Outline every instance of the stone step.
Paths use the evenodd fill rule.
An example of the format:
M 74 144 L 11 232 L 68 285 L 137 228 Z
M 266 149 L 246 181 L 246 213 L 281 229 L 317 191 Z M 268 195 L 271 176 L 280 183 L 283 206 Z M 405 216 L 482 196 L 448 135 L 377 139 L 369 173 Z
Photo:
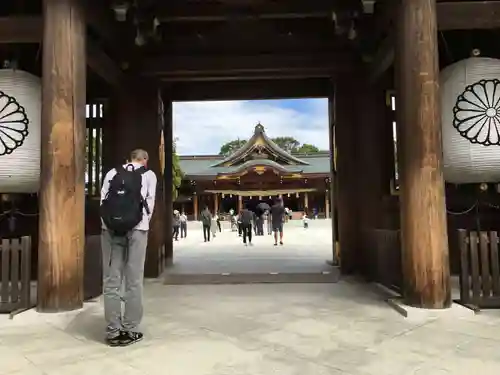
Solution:
M 324 271 L 320 273 L 240 273 L 204 274 L 192 274 L 166 273 L 164 276 L 164 284 L 171 285 L 228 284 L 248 284 L 271 283 L 335 283 L 339 281 L 340 277 L 340 272 L 337 267 L 333 267 L 328 271 Z

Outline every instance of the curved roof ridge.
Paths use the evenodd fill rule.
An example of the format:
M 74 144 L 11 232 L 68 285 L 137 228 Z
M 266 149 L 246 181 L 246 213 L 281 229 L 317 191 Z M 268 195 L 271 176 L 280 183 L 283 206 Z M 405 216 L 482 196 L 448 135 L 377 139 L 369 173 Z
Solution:
M 261 135 L 266 143 L 271 149 L 273 151 L 284 158 L 294 162 L 295 163 L 301 165 L 309 165 L 309 163 L 292 155 L 292 154 L 284 150 L 276 144 L 273 140 L 269 138 L 265 132 L 263 125 L 259 122 L 255 127 L 254 133 L 250 139 L 240 148 L 222 160 L 210 166 L 213 167 L 218 167 L 223 166 L 229 163 L 238 159 L 244 155 L 250 150 L 254 147 L 256 139 Z

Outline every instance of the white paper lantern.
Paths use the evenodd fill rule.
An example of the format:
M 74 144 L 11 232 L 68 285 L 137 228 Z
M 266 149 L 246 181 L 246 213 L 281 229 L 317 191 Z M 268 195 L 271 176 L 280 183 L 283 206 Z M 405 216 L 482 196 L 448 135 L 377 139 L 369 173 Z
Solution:
M 41 78 L 20 70 L 0 69 L 0 193 L 33 193 L 38 191 L 40 176 L 40 142 L 41 104 Z
M 444 162 L 444 176 L 446 181 L 452 183 L 467 183 L 500 182 L 500 59 L 473 57 L 456 63 L 445 68 L 441 73 L 440 79 Z

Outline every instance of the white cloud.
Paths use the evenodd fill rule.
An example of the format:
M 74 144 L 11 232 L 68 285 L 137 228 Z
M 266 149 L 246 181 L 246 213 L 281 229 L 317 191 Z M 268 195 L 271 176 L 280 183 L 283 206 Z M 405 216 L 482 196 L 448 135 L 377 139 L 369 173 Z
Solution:
M 177 139 L 177 150 L 180 155 L 197 154 L 217 154 L 224 143 L 238 138 L 247 139 L 252 136 L 255 125 L 259 122 L 265 127 L 267 133 L 270 137 L 283 136 L 292 136 L 302 143 L 314 144 L 321 149 L 328 150 L 328 104 L 327 99 L 303 99 L 298 100 L 232 101 L 206 102 L 184 102 L 174 103 L 173 111 L 174 129 L 174 135 Z

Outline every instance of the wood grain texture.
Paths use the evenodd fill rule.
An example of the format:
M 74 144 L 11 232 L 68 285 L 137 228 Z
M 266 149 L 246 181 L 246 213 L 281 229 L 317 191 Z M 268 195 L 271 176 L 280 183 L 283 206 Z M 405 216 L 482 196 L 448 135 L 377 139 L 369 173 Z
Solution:
M 340 261 L 341 269 L 344 274 L 351 274 L 359 271 L 359 233 L 360 227 L 358 198 L 357 194 L 359 173 L 358 166 L 358 156 L 359 150 L 356 142 L 358 134 L 357 119 L 359 109 L 356 90 L 358 89 L 357 81 L 349 81 L 344 79 L 336 82 L 335 89 L 335 115 L 334 120 L 335 132 L 334 136 L 337 147 L 337 189 L 338 237 L 340 245 Z M 360 72 L 353 72 L 353 76 L 357 76 Z
M 173 171 L 172 167 L 173 159 L 173 103 L 166 95 L 163 99 L 164 103 L 164 110 L 163 114 L 164 118 L 164 140 L 165 162 L 164 180 L 165 198 L 165 215 L 164 221 L 165 243 L 165 256 L 167 264 L 172 264 L 173 260 L 173 243 L 172 230 L 173 208 Z
M 44 0 L 44 6 L 42 119 L 41 134 L 41 165 L 38 286 L 38 310 L 42 312 L 53 312 L 77 309 L 83 306 L 83 266 L 85 205 L 85 113 L 86 91 L 86 36 L 84 11 L 77 0 L 62 0 L 58 1 Z
M 398 82 L 398 141 L 401 188 L 400 201 L 402 241 L 402 256 L 404 279 L 404 294 L 406 302 L 410 305 L 425 308 L 448 308 L 451 302 L 449 264 L 443 171 L 440 113 L 437 29 L 435 0 L 403 0 L 399 11 L 398 22 Z

